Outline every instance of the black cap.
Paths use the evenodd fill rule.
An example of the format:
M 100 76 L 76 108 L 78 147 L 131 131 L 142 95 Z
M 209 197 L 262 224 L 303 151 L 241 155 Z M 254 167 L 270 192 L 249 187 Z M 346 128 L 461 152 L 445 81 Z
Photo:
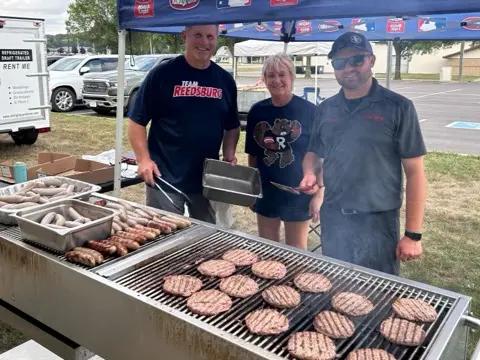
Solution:
M 346 32 L 336 39 L 332 46 L 332 48 L 328 55 L 329 60 L 339 51 L 346 48 L 352 48 L 366 51 L 370 53 L 374 53 L 373 52 L 371 45 L 364 35 L 359 33 L 353 32 Z

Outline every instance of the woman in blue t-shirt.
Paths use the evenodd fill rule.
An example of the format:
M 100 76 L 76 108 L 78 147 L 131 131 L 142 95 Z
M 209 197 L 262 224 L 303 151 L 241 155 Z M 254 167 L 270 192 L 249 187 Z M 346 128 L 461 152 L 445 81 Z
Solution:
M 263 77 L 271 98 L 263 100 L 255 104 L 248 113 L 245 150 L 248 155 L 249 166 L 258 168 L 262 181 L 263 197 L 256 202 L 252 208 L 257 215 L 257 224 L 259 236 L 276 241 L 280 241 L 280 227 L 283 220 L 285 231 L 285 242 L 289 245 L 306 250 L 310 218 L 318 219 L 318 214 L 320 203 L 315 196 L 310 196 L 303 193 L 298 195 L 276 188 L 271 182 L 296 188 L 303 177 L 302 161 L 306 152 L 314 119 L 314 111 L 315 105 L 293 94 L 293 85 L 295 76 L 294 65 L 287 54 L 279 54 L 266 58 L 263 69 Z

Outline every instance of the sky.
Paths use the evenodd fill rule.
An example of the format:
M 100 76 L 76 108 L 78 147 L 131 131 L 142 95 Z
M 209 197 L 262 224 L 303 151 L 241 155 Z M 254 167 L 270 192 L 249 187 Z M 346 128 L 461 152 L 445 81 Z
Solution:
M 72 0 L 0 0 L 0 15 L 7 16 L 30 17 L 45 19 L 46 31 L 47 34 L 51 34 L 66 33 L 64 24 L 66 19 L 68 18 L 67 12 L 68 4 L 74 1 Z

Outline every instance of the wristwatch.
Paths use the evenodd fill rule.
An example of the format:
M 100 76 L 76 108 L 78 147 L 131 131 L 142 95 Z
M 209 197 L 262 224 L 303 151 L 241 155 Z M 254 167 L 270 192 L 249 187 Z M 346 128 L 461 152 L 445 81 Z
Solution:
M 415 241 L 420 241 L 422 236 L 422 234 L 420 233 L 405 231 L 404 236 L 405 236 Z

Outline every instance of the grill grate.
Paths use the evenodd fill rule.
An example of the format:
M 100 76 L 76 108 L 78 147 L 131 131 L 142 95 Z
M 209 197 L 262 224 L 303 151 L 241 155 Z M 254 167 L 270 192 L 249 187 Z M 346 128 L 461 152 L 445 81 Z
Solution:
M 313 319 L 318 312 L 331 309 L 330 300 L 333 294 L 342 291 L 351 291 L 367 296 L 375 305 L 374 310 L 366 316 L 354 318 L 348 317 L 356 324 L 356 331 L 350 338 L 336 341 L 337 358 L 345 359 L 349 352 L 359 348 L 367 347 L 384 349 L 394 355 L 397 360 L 403 359 L 418 360 L 423 359 L 434 336 L 454 302 L 454 299 L 405 285 L 386 279 L 299 254 L 274 246 L 254 241 L 221 231 L 180 249 L 165 253 L 163 257 L 114 280 L 117 283 L 163 304 L 169 306 L 261 348 L 286 359 L 293 359 L 285 349 L 290 335 L 295 332 L 309 330 L 314 332 Z M 221 254 L 234 247 L 238 247 L 254 251 L 264 259 L 279 260 L 287 266 L 287 276 L 280 280 L 267 280 L 258 278 L 251 273 L 250 267 L 239 267 L 236 273 L 248 275 L 257 280 L 260 287 L 259 293 L 247 299 L 232 298 L 233 306 L 228 312 L 210 317 L 197 315 L 189 311 L 186 306 L 186 299 L 165 294 L 162 290 L 163 278 L 168 275 L 177 274 L 188 274 L 202 278 L 204 285 L 202 289 L 218 288 L 219 279 L 205 277 L 195 270 L 198 264 L 206 260 L 220 258 Z M 304 271 L 312 271 L 321 272 L 329 278 L 333 286 L 329 293 L 323 294 L 301 293 L 302 298 L 301 305 L 294 309 L 279 310 L 289 318 L 290 327 L 288 331 L 277 336 L 259 336 L 251 334 L 242 321 L 251 310 L 271 307 L 261 298 L 261 292 L 270 285 L 285 284 L 293 286 L 293 277 Z M 438 313 L 436 322 L 422 326 L 427 334 L 423 346 L 415 347 L 398 346 L 390 343 L 382 337 L 378 330 L 381 322 L 392 314 L 391 305 L 397 297 L 420 298 L 433 305 Z
M 192 225 L 186 228 L 177 230 L 169 234 L 162 234 L 140 246 L 138 250 L 130 252 L 126 255 L 121 257 L 106 257 L 103 263 L 93 268 L 90 268 L 80 264 L 74 263 L 70 263 L 76 266 L 91 271 L 98 271 L 102 267 L 112 264 L 114 262 L 123 260 L 131 255 L 138 253 L 138 252 L 151 247 L 163 241 L 169 240 L 176 235 L 183 232 L 190 230 L 199 225 L 192 223 Z M 50 254 L 54 254 L 58 259 L 62 261 L 66 261 L 64 254 L 30 241 L 24 239 L 18 227 L 14 226 L 2 231 L 0 229 L 0 237 L 4 238 L 18 241 L 22 241 L 29 244 Z

